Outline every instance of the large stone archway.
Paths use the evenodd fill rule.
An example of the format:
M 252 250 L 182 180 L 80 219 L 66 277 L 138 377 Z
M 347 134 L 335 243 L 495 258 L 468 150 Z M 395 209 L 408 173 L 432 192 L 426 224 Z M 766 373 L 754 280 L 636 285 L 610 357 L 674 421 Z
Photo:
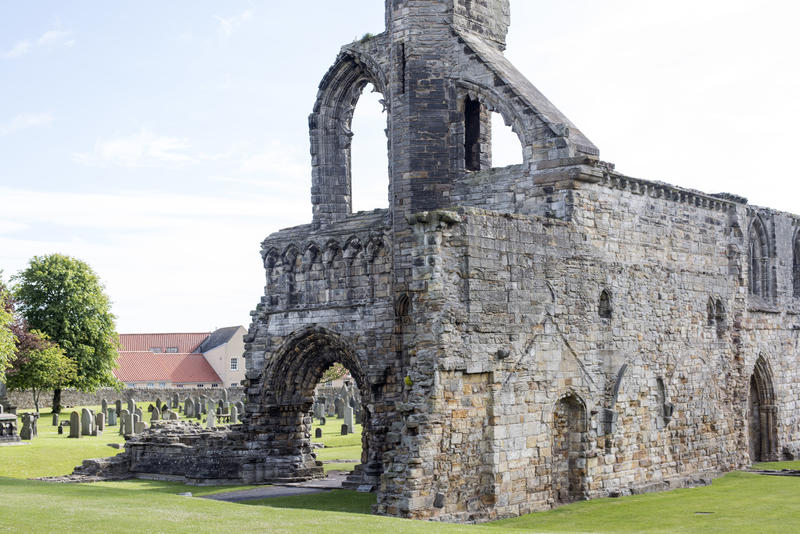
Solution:
M 586 408 L 581 398 L 576 393 L 571 393 L 559 399 L 553 412 L 552 443 L 552 495 L 555 503 L 565 503 L 586 499 L 586 480 L 587 476 L 586 461 L 587 431 L 588 430 Z
M 351 484 L 368 483 L 375 486 L 380 477 L 382 466 L 378 458 L 378 452 L 381 448 L 375 441 L 369 395 L 372 389 L 355 350 L 342 336 L 330 330 L 316 326 L 298 330 L 287 339 L 268 362 L 265 368 L 260 410 L 262 422 L 258 427 L 272 437 L 269 447 L 271 456 L 296 459 L 298 463 L 295 477 L 324 477 L 322 466 L 316 460 L 311 443 L 312 412 L 315 390 L 324 372 L 335 363 L 340 363 L 350 372 L 360 392 L 363 407 L 362 430 L 362 451 L 361 462 L 349 479 Z

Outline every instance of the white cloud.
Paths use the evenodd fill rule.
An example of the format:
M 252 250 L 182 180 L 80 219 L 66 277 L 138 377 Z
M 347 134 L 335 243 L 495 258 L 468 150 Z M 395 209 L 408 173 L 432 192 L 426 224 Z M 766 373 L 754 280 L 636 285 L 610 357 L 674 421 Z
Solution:
M 251 9 L 247 9 L 240 14 L 230 17 L 223 17 L 216 15 L 213 16 L 219 22 L 219 30 L 224 37 L 226 38 L 230 37 L 234 30 L 252 18 L 255 12 Z
M 12 59 L 22 57 L 36 48 L 50 47 L 50 48 L 58 46 L 66 47 L 70 47 L 74 45 L 75 41 L 72 37 L 72 32 L 70 31 L 56 29 L 47 31 L 37 38 L 32 40 L 27 39 L 16 42 L 13 47 L 3 55 L 5 58 Z
M 162 136 L 144 129 L 139 132 L 128 136 L 117 137 L 109 139 L 98 139 L 92 151 L 87 153 L 77 153 L 72 157 L 75 161 L 86 165 L 99 166 L 109 165 L 133 168 L 150 167 L 170 167 L 181 166 L 196 163 L 200 157 L 189 153 L 190 145 L 186 139 Z
M 248 174 L 264 174 L 278 176 L 283 179 L 290 178 L 299 179 L 310 175 L 310 161 L 308 155 L 295 147 L 287 146 L 275 140 L 262 151 L 242 157 L 239 171 Z
M 46 113 L 30 113 L 28 114 L 20 114 L 3 123 L 0 123 L 0 136 L 4 135 L 8 135 L 14 132 L 40 126 L 49 125 L 53 120 L 52 114 Z

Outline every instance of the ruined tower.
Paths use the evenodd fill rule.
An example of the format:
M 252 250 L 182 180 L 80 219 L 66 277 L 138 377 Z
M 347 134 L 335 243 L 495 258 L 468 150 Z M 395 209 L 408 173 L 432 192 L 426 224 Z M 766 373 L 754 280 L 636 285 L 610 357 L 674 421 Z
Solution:
M 795 317 L 800 308 L 800 219 L 749 204 L 730 194 L 712 195 L 621 175 L 599 159 L 599 150 L 503 56 L 510 15 L 509 0 L 386 0 L 386 32 L 344 46 L 321 82 L 310 120 L 313 221 L 269 235 L 261 245 L 267 283 L 246 338 L 247 406 L 243 422 L 226 433 L 184 439 L 204 453 L 182 463 L 186 452 L 145 436 L 129 444 L 132 471 L 180 473 L 191 479 L 233 479 L 250 483 L 322 477 L 310 437 L 315 386 L 331 363 L 341 362 L 356 380 L 364 408 L 363 456 L 349 483 L 374 487 L 378 494 L 377 513 L 424 519 L 479 521 L 540 510 L 575 500 L 693 484 L 752 461 L 800 454 L 800 426 L 792 406 L 800 387 Z M 382 94 L 388 115 L 389 208 L 352 214 L 350 168 L 351 119 L 358 97 L 369 82 Z M 501 168 L 491 166 L 491 113 L 499 113 L 519 139 L 523 163 Z

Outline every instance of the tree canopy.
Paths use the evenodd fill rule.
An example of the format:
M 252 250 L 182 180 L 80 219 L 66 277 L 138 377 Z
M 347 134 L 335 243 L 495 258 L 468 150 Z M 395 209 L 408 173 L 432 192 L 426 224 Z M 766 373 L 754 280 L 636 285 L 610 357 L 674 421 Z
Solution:
M 8 367 L 12 358 L 16 351 L 16 337 L 12 329 L 14 321 L 13 312 L 10 295 L 1 279 L 0 282 L 0 382 L 5 382 L 5 371 Z
M 93 391 L 102 386 L 116 386 L 118 382 L 112 373 L 118 354 L 118 338 L 113 315 L 110 310 L 110 302 L 98 277 L 85 262 L 60 254 L 37 256 L 30 260 L 28 267 L 13 277 L 13 294 L 17 302 L 17 311 L 25 320 L 29 328 L 40 331 L 61 347 L 66 355 L 75 362 L 77 373 L 62 387 L 74 387 L 83 391 Z M 56 389 L 55 410 L 57 406 L 60 390 Z
M 19 338 L 16 354 L 12 360 L 11 367 L 7 373 L 7 379 L 6 383 L 9 390 L 31 390 L 36 411 L 39 412 L 39 398 L 42 390 L 57 389 L 63 387 L 76 377 L 76 362 L 65 355 L 62 348 L 56 344 L 48 340 L 46 335 L 34 330 Z

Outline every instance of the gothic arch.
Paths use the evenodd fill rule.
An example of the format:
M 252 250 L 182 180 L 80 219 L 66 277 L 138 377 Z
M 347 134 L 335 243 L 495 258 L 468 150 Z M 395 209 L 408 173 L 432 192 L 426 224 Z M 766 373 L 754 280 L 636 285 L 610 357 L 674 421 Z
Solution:
M 760 355 L 755 364 L 749 382 L 749 390 L 747 415 L 750 458 L 751 462 L 777 460 L 777 408 L 775 402 L 775 395 L 773 375 L 768 362 L 764 356 Z
M 314 222 L 325 224 L 338 220 L 352 212 L 351 159 L 350 155 L 352 134 L 351 123 L 355 107 L 365 86 L 370 83 L 383 95 L 385 104 L 387 93 L 387 79 L 377 62 L 363 53 L 350 48 L 342 51 L 321 82 L 313 112 L 309 118 L 312 162 L 312 205 Z
M 560 397 L 553 408 L 552 429 L 552 457 L 551 484 L 554 502 L 565 503 L 585 499 L 587 491 L 586 485 L 588 474 L 586 464 L 588 441 L 588 418 L 586 405 L 582 398 L 575 392 L 568 392 Z
M 769 258 L 771 257 L 771 250 L 769 236 L 766 226 L 760 216 L 756 215 L 751 222 L 748 238 L 749 242 L 748 247 L 749 281 L 748 285 L 750 294 L 764 298 L 768 298 L 771 294 L 770 289 L 771 283 Z

